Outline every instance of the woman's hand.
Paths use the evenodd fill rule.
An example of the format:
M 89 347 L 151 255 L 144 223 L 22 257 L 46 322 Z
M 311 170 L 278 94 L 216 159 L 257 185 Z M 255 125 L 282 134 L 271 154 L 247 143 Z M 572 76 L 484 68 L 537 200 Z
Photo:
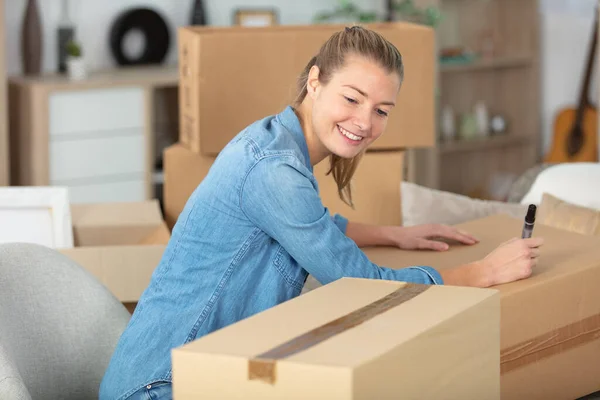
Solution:
M 543 244 L 543 239 L 536 236 L 535 238 L 519 239 L 514 238 L 502 244 L 481 260 L 473 263 L 464 265 L 448 270 L 440 272 L 445 284 L 462 286 L 489 287 L 527 278 L 532 274 L 533 269 L 537 265 L 540 254 L 540 248 Z
M 436 238 L 453 240 L 463 244 L 470 245 L 478 243 L 478 240 L 468 233 L 459 229 L 447 225 L 437 224 L 425 224 L 408 227 L 391 227 L 390 235 L 393 245 L 405 250 L 427 250 L 444 251 L 449 249 L 449 245 L 441 241 L 435 240 Z

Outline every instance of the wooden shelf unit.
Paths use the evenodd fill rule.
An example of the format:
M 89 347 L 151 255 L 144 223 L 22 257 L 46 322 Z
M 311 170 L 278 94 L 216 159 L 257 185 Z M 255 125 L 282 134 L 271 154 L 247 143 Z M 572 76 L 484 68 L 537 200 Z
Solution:
M 538 0 L 437 0 L 444 17 L 438 29 L 438 48 L 460 45 L 476 53 L 481 49 L 481 38 L 488 32 L 494 39 L 494 53 L 487 57 L 479 56 L 474 62 L 461 64 L 439 62 L 438 80 L 439 96 L 437 100 L 439 132 L 439 115 L 444 106 L 450 106 L 455 113 L 457 133 L 461 115 L 472 111 L 475 104 L 481 100 L 487 106 L 489 116 L 502 115 L 507 121 L 508 127 L 506 132 L 485 139 L 445 142 L 439 139 L 437 147 L 432 149 L 421 149 L 409 152 L 414 168 L 420 168 L 413 176 L 415 181 L 426 186 L 468 195 L 486 193 L 497 175 L 513 175 L 517 177 L 540 161 L 539 146 L 541 133 L 540 90 Z

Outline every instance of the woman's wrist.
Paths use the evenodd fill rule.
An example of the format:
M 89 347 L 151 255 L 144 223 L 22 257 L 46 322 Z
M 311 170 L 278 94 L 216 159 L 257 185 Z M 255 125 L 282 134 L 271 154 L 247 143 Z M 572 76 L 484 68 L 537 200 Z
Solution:
M 394 229 L 398 227 L 388 226 L 384 226 L 365 224 L 353 222 L 348 222 L 346 231 L 346 235 L 355 241 L 359 247 L 376 246 L 395 246 L 394 238 L 396 237 Z
M 441 275 L 445 285 L 478 287 L 483 288 L 491 286 L 491 284 L 487 278 L 481 262 L 477 261 L 447 270 L 439 271 L 440 275 Z

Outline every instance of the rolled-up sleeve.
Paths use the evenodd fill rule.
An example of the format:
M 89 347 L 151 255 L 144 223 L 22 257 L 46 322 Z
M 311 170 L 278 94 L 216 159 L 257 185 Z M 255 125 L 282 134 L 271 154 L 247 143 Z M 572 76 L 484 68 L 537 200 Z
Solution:
M 281 156 L 266 156 L 258 161 L 247 175 L 242 186 L 240 196 L 240 207 L 250 221 L 280 244 L 302 267 L 322 284 L 326 284 L 343 277 L 351 277 L 392 280 L 426 284 L 444 284 L 440 275 L 434 268 L 426 266 L 411 266 L 400 269 L 393 269 L 377 265 L 371 262 L 365 254 L 346 234 L 347 219 L 339 215 L 331 217 L 328 211 L 323 205 L 319 196 L 312 183 L 307 169 L 295 164 L 296 159 L 291 156 L 289 160 Z
M 342 233 L 346 234 L 347 231 L 348 219 L 339 214 L 335 214 L 335 215 L 331 217 L 336 226 L 339 228 Z

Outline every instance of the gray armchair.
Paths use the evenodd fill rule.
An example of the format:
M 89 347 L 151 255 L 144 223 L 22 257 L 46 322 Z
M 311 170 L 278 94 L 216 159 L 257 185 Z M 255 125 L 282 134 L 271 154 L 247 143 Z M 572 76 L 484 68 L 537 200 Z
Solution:
M 65 399 L 97 399 L 99 385 L 118 339 L 128 323 L 130 315 L 123 305 L 98 281 L 89 273 L 70 259 L 56 251 L 42 246 L 30 244 L 0 244 L 0 399 Z

